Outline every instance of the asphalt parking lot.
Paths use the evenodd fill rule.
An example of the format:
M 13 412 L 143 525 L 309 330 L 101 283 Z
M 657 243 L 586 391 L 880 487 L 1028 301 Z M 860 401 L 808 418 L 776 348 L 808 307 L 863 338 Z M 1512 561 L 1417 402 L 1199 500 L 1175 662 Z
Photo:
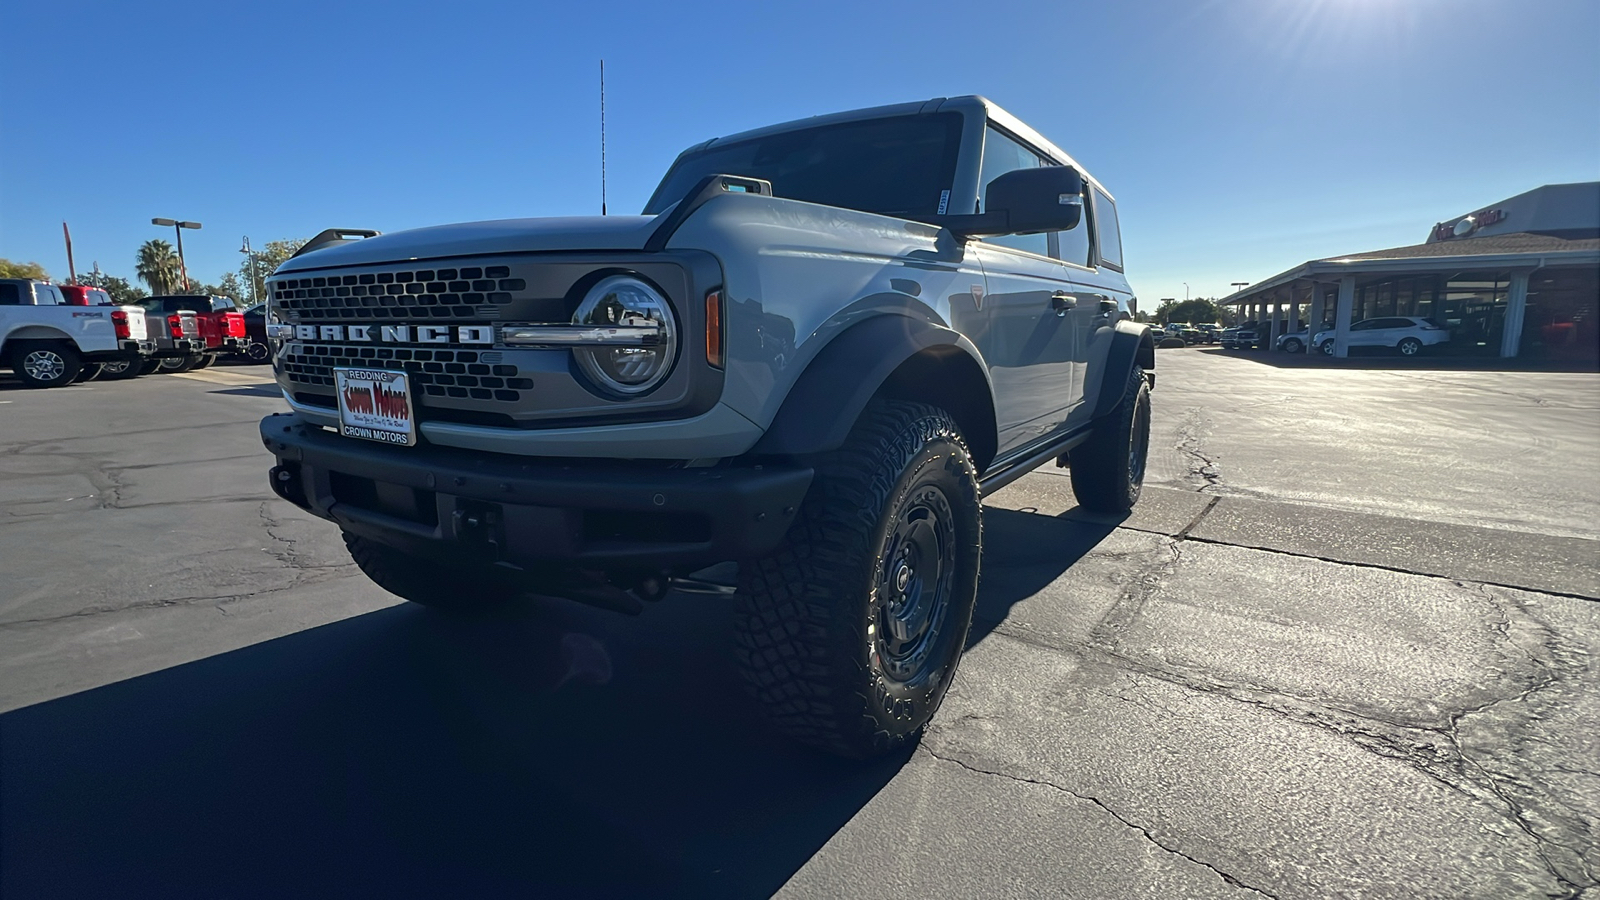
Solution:
M 946 897 L 1595 897 L 1600 795 L 1600 375 L 1279 367 L 1245 356 L 1198 350 L 1161 353 L 1149 487 L 1133 515 L 1118 521 L 1079 513 L 1062 471 L 1043 468 L 988 499 L 983 585 L 968 657 L 930 732 L 915 753 L 866 765 L 823 758 L 766 735 L 734 680 L 728 602 L 675 595 L 633 619 L 552 601 L 466 622 L 398 604 L 355 571 L 333 529 L 269 495 L 255 421 L 282 407 L 262 368 L 232 367 L 35 392 L 0 379 L 0 896 L 223 897 L 306 895 Z

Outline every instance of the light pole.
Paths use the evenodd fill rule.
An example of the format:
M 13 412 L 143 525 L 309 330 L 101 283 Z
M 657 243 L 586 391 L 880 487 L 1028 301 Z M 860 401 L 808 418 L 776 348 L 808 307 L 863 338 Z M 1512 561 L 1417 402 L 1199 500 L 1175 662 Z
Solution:
M 255 274 L 254 257 L 248 236 L 244 236 L 240 252 L 247 256 L 247 276 L 250 281 L 251 290 L 250 294 L 252 306 L 258 304 L 259 300 Z
M 1188 302 L 1189 298 L 1190 290 L 1188 283 L 1184 282 L 1185 290 L 1185 302 Z
M 1230 285 L 1235 289 L 1235 293 L 1240 289 L 1249 285 L 1249 282 L 1234 282 Z
M 152 218 L 152 224 L 159 226 L 167 226 L 174 227 L 177 238 L 177 249 L 180 260 L 180 266 L 183 284 L 183 289 L 186 293 L 189 289 L 184 257 L 181 231 L 186 228 L 198 230 L 202 227 L 201 223 L 163 218 Z

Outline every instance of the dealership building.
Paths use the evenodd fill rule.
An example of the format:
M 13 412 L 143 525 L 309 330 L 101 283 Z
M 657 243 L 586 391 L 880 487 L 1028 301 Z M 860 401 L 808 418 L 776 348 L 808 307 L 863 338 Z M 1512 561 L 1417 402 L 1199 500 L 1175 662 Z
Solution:
M 1220 304 L 1237 308 L 1238 321 L 1257 321 L 1269 348 L 1279 336 L 1309 324 L 1332 323 L 1336 356 L 1347 356 L 1350 325 L 1363 320 L 1399 316 L 1427 317 L 1450 330 L 1450 341 L 1433 349 L 1440 354 L 1600 360 L 1600 182 L 1544 186 L 1432 226 L 1424 243 L 1309 261 L 1228 296 Z

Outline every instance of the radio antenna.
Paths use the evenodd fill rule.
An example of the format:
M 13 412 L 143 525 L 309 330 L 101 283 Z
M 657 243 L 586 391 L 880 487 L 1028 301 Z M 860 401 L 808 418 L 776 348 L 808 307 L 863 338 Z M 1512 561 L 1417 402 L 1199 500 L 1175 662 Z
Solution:
M 600 61 L 600 145 L 602 188 L 602 216 L 607 215 L 606 192 L 606 151 L 605 128 L 605 98 L 604 75 L 604 62 L 603 57 Z

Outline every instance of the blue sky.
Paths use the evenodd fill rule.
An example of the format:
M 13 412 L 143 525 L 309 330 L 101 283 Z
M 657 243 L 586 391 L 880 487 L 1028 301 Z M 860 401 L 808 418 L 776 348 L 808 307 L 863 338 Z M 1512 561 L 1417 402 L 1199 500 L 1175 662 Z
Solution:
M 636 213 L 678 150 L 709 137 L 822 112 L 975 92 L 999 102 L 1070 152 L 1119 198 L 1130 279 L 1142 299 L 1223 294 L 1313 257 L 1420 242 L 1432 224 L 1542 184 L 1600 179 L 1600 3 L 1595 0 L 1153 0 L 1113 3 L 479 3 L 124 3 L 10 0 L 7 33 L 29 36 L 29 64 L 4 66 L 0 87 L 0 257 L 41 262 L 60 280 L 67 275 L 59 223 L 71 223 L 78 264 L 131 278 L 137 244 L 172 232 L 149 225 L 152 215 L 201 221 L 205 229 L 184 236 L 191 272 L 211 282 L 239 264 L 241 236 L 263 243 L 339 226 L 394 230 L 453 221 L 598 212 L 597 60 L 606 58 L 610 211 Z

